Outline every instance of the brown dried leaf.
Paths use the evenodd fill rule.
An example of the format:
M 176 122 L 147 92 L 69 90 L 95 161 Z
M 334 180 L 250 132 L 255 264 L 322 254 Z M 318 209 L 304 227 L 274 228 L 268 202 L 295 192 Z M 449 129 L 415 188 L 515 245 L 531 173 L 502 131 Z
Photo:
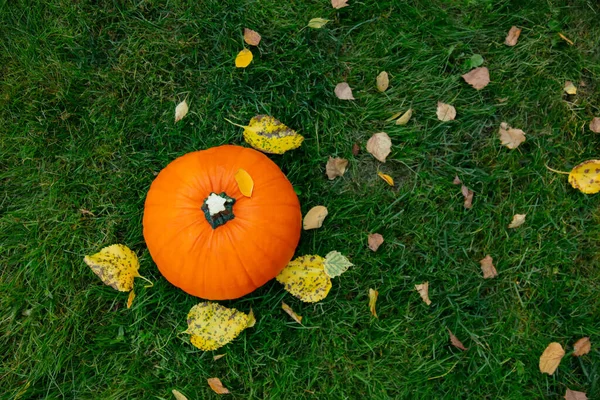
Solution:
M 295 313 L 291 307 L 284 302 L 282 302 L 282 309 L 298 323 L 301 324 L 302 318 L 303 317 Z
M 335 94 L 339 99 L 344 100 L 354 100 L 355 98 L 353 97 L 352 90 L 348 84 L 349 83 L 344 82 L 337 84 L 337 85 L 335 89 Z
M 95 215 L 94 213 L 88 210 L 84 209 L 79 209 L 79 211 L 80 211 L 82 215 L 88 215 L 94 217 Z
M 456 185 L 461 185 L 462 183 L 462 182 L 458 176 L 455 176 L 454 181 L 453 179 L 453 184 Z
M 339 9 L 348 6 L 347 2 L 349 1 L 347 0 L 331 0 L 332 7 L 335 9 Z
M 505 146 L 510 149 L 514 149 L 518 147 L 522 143 L 526 140 L 525 132 L 520 129 L 515 129 L 510 127 L 506 122 L 502 122 L 499 129 L 501 144 Z
M 565 354 L 564 350 L 560 344 L 555 342 L 551 342 L 544 351 L 540 358 L 539 365 L 540 371 L 547 374 L 552 375 L 558 367 L 562 358 Z
M 575 85 L 574 85 L 572 81 L 566 81 L 564 87 L 565 94 L 566 93 L 570 95 L 574 95 L 577 93 L 577 89 Z
M 481 268 L 481 269 L 483 273 L 483 278 L 486 279 L 490 279 L 496 277 L 498 274 L 496 269 L 493 264 L 493 260 L 491 256 L 490 255 L 486 255 L 485 259 L 480 260 Z
M 590 123 L 589 125 L 589 129 L 593 132 L 596 133 L 600 133 L 600 117 L 594 117 Z
M 175 123 L 176 123 L 185 117 L 185 116 L 188 112 L 189 108 L 187 103 L 185 99 L 177 105 L 175 111 Z
M 226 388 L 224 387 L 220 380 L 221 379 L 214 377 L 216 378 L 208 378 L 207 381 L 210 387 L 215 393 L 220 394 L 228 394 L 231 392 Z
M 462 343 L 452 332 L 449 328 L 448 330 L 451 344 L 455 347 L 459 349 L 464 351 L 468 350 Z
M 383 71 L 376 77 L 377 88 L 380 92 L 384 92 L 389 86 L 389 77 L 387 72 Z
M 376 303 L 378 296 L 378 291 L 370 288 L 368 296 L 369 296 L 369 308 L 372 315 L 376 318 L 378 318 L 376 311 Z
M 487 67 L 480 67 L 474 69 L 466 74 L 462 75 L 462 78 L 469 84 L 477 90 L 480 90 L 486 87 L 490 82 L 489 71 Z
M 517 44 L 519 37 L 521 33 L 521 29 L 515 26 L 513 26 L 509 31 L 505 40 L 505 44 L 508 46 L 514 46 Z
M 355 157 L 356 156 L 359 154 L 360 150 L 360 146 L 356 143 L 355 142 L 352 148 L 352 153 Z
M 335 158 L 329 157 L 328 161 L 326 165 L 326 174 L 330 180 L 343 176 L 347 167 L 348 163 L 348 159 L 339 158 Z
M 244 40 L 247 44 L 255 46 L 258 46 L 261 40 L 261 35 L 257 32 L 248 28 L 244 28 L 244 32 L 243 37 L 244 35 Z
M 319 205 L 314 207 L 310 209 L 304 217 L 303 222 L 303 226 L 304 230 L 316 229 L 321 227 L 325 218 L 328 214 L 327 208 Z
M 382 235 L 378 233 L 373 233 L 375 234 L 369 234 L 368 239 L 368 246 L 373 252 L 377 251 L 380 246 L 384 241 L 384 239 Z
M 453 120 L 456 118 L 456 109 L 451 105 L 441 102 L 438 101 L 437 106 L 437 111 L 436 113 L 439 120 L 445 122 Z
M 511 222 L 508 226 L 508 228 L 513 229 L 511 228 L 516 228 L 520 226 L 525 222 L 526 214 L 515 214 Z
M 422 299 L 428 306 L 432 303 L 430 299 L 429 300 L 428 290 L 428 286 L 429 288 L 428 282 L 424 282 L 423 284 L 415 285 L 415 289 L 417 290 L 420 295 Z
M 213 356 L 213 361 L 216 361 L 226 356 L 226 354 L 221 354 Z
M 188 400 L 188 398 L 180 392 L 178 390 L 174 389 L 173 388 L 172 393 L 176 400 Z
M 368 141 L 366 147 L 367 151 L 371 154 L 378 160 L 385 163 L 387 157 L 390 153 L 392 144 L 390 137 L 384 132 L 380 132 L 374 134 Z
M 578 391 L 574 391 L 567 388 L 564 398 L 566 400 L 587 400 L 588 398 L 586 394 L 586 393 Z
M 464 206 L 467 210 L 468 209 L 472 208 L 472 203 L 474 195 L 474 192 L 470 190 L 467 186 L 463 185 L 461 187 L 461 191 L 464 198 Z
M 396 125 L 405 125 L 409 122 L 411 118 L 413 113 L 413 109 L 411 108 L 405 112 L 401 117 L 396 120 Z
M 578 357 L 587 354 L 591 351 L 591 343 L 589 337 L 584 337 L 580 339 L 573 345 L 574 349 L 573 356 L 577 356 Z

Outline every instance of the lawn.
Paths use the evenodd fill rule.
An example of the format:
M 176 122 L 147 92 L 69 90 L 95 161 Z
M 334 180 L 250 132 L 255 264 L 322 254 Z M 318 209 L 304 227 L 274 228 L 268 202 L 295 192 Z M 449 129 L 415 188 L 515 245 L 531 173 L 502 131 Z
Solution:
M 0 1 L 0 399 L 172 399 L 175 388 L 191 399 L 217 399 L 205 379 L 218 376 L 236 399 L 560 399 L 568 388 L 587 393 L 589 399 L 600 399 L 600 195 L 586 195 L 568 185 L 567 177 L 547 170 L 546 166 L 566 172 L 584 160 L 599 158 L 600 137 L 587 128 L 592 117 L 600 115 L 600 5 L 594 0 L 469 0 L 349 1 L 350 6 L 334 11 L 329 1 L 230 0 L 109 2 L 71 1 Z M 274 280 L 244 298 L 219 304 L 256 314 L 258 323 L 219 351 L 203 352 L 190 345 L 185 314 L 200 301 L 169 284 L 159 273 L 146 248 L 142 232 L 143 201 L 153 179 L 170 161 L 188 152 L 224 144 L 245 145 L 241 129 L 224 120 L 245 124 L 258 113 L 274 116 L 306 137 L 302 147 L 271 159 L 281 167 L 298 192 L 303 214 L 316 205 L 326 205 L 330 212 L 322 228 L 303 232 L 296 254 L 324 254 L 337 249 L 356 265 L 336 280 L 327 298 L 315 304 L 301 303 Z M 140 272 L 156 284 L 150 289 L 137 282 L 133 308 L 126 309 L 127 295 L 102 284 L 82 259 L 112 243 L 125 243 L 140 256 Z M 235 69 L 234 58 L 243 47 L 243 27 L 256 29 L 263 37 L 248 68 Z M 462 81 L 474 54 L 482 55 L 492 82 L 479 92 Z M 364 150 L 368 137 L 384 130 L 393 140 L 392 152 L 383 165 Z M 539 357 L 550 342 L 559 342 L 567 352 L 553 376 L 539 372 Z M 527 140 L 513 151 L 501 145 L 497 130 L 503 120 L 527 133 Z M 324 174 L 328 156 L 350 159 L 347 174 L 330 182 Z M 457 120 L 443 123 L 435 117 L 438 100 L 455 105 Z M 499 277 L 484 280 L 478 262 L 488 254 L 493 257 Z M 451 184 L 456 175 L 474 192 L 473 208 L 465 210 L 460 187 Z M 593 351 L 582 357 L 571 356 L 574 341 L 589 335 Z M 349 82 L 356 101 L 337 100 L 333 91 L 338 82 Z M 405 127 L 385 120 L 411 106 L 416 112 Z M 503 39 L 513 24 L 524 29 L 516 47 L 506 47 Z M 376 253 L 367 248 L 367 235 L 378 231 L 386 240 Z M 413 287 L 428 280 L 432 304 L 427 307 Z M 187 98 L 189 115 L 174 125 L 174 106 Z M 388 71 L 391 85 L 383 94 L 374 86 L 377 74 Z M 376 319 L 368 311 L 368 288 L 379 290 Z M 301 326 L 281 310 L 282 299 L 304 318 Z M 515 230 L 506 228 L 514 214 L 528 214 L 525 224 Z M 320 30 L 305 27 L 314 16 L 332 20 Z M 463 352 L 449 344 L 448 328 L 469 348 Z M 562 90 L 567 79 L 577 84 L 578 94 L 568 97 Z M 393 188 L 377 176 L 378 170 L 395 178 Z M 352 155 L 353 143 L 361 145 L 361 153 Z

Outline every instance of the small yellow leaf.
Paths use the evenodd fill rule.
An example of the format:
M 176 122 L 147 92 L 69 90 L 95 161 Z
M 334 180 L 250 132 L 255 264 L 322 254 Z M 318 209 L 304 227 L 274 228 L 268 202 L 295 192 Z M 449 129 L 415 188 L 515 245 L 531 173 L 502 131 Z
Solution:
M 213 361 L 216 361 L 226 356 L 226 354 L 221 354 L 213 356 Z
M 593 194 L 600 191 L 600 160 L 588 160 L 574 167 L 569 174 L 568 180 L 572 187 L 586 194 Z
M 547 374 L 551 375 L 555 372 L 559 365 L 565 353 L 564 349 L 562 347 L 559 343 L 554 342 L 549 344 L 543 353 L 540 358 L 539 365 L 540 371 Z
M 237 68 L 246 68 L 251 62 L 253 58 L 253 55 L 251 51 L 247 49 L 243 49 L 243 50 L 239 52 L 235 60 L 235 64 Z
M 376 77 L 377 88 L 380 92 L 384 92 L 389 86 L 389 77 L 387 72 L 383 71 Z
M 225 388 L 220 380 L 221 379 L 214 377 L 216 378 L 208 378 L 207 381 L 210 387 L 215 393 L 220 394 L 228 394 L 231 392 L 226 388 Z
M 347 0 L 331 0 L 332 7 L 335 9 L 339 9 L 348 6 L 347 2 L 349 1 Z
M 415 285 L 415 288 L 421 297 L 424 302 L 429 306 L 433 302 L 429 299 L 428 290 L 428 286 L 429 288 L 428 282 L 424 282 L 423 284 Z
M 328 214 L 328 209 L 324 206 L 319 206 L 314 207 L 310 209 L 304 217 L 303 222 L 303 226 L 304 230 L 316 229 L 321 227 L 325 218 Z
M 411 108 L 405 112 L 401 117 L 396 120 L 396 125 L 406 125 L 410 120 L 413 114 L 413 109 Z
M 328 161 L 326 165 L 326 174 L 330 180 L 343 176 L 345 172 L 348 165 L 348 159 L 329 157 Z
M 462 78 L 470 85 L 477 90 L 480 90 L 486 87 L 490 82 L 489 71 L 487 67 L 480 67 L 474 69 L 468 73 L 462 75 Z
M 270 116 L 264 115 L 257 115 L 251 119 L 248 126 L 243 126 L 228 120 L 231 123 L 244 129 L 244 140 L 254 148 L 263 152 L 273 154 L 282 154 L 288 151 L 299 147 L 305 138 L 293 130 L 289 128 L 278 120 Z
M 573 345 L 574 349 L 573 356 L 577 356 L 578 357 L 587 354 L 591 351 L 591 343 L 589 337 L 584 337 L 580 339 Z
M 338 84 L 337 84 L 334 90 L 336 97 L 337 97 L 342 100 L 352 100 L 356 99 L 353 96 L 352 90 L 348 84 L 349 83 L 343 82 Z
M 493 260 L 491 256 L 490 255 L 486 255 L 485 259 L 480 260 L 481 269 L 483 274 L 483 279 L 488 279 L 496 277 L 498 274 L 496 269 L 493 264 Z
M 244 32 L 243 37 L 244 35 L 244 41 L 248 44 L 254 46 L 258 46 L 261 40 L 261 35 L 257 32 L 248 28 L 244 28 Z
M 521 29 L 515 26 L 512 26 L 507 35 L 505 42 L 506 45 L 511 47 L 516 45 L 518 41 L 518 39 L 521 33 Z
M 202 302 L 193 307 L 189 312 L 187 316 L 188 329 L 184 332 L 191 335 L 190 341 L 196 347 L 204 351 L 215 350 L 230 342 L 238 336 L 243 330 L 247 328 L 252 317 L 235 309 L 230 309 L 216 303 L 208 302 Z
M 575 85 L 570 81 L 566 81 L 565 83 L 564 90 L 567 94 L 571 95 L 575 95 L 577 93 L 577 89 Z
M 132 290 L 129 294 L 127 302 L 127 309 L 130 309 L 134 299 L 135 299 L 136 295 L 134 291 Z
M 516 228 L 520 226 L 524 223 L 526 218 L 526 214 L 515 214 L 511 222 L 507 227 L 511 229 Z
M 384 180 L 388 185 L 393 186 L 394 186 L 394 181 L 392 177 L 388 175 L 381 172 L 378 172 L 378 176 Z
M 329 20 L 321 18 L 314 18 L 310 20 L 308 24 L 308 27 L 315 29 L 319 29 L 321 28 L 329 22 Z
M 246 328 L 250 328 L 255 326 L 256 322 L 256 319 L 252 309 L 250 309 L 250 311 L 248 314 L 248 318 Z
M 600 133 L 600 117 L 594 117 L 590 123 L 589 125 L 589 129 L 593 132 L 596 133 Z
M 303 317 L 295 313 L 291 307 L 284 302 L 282 302 L 282 309 L 296 321 L 297 323 L 302 324 L 301 322 Z
M 287 291 L 304 302 L 316 302 L 325 298 L 329 292 L 332 286 L 331 279 L 325 272 L 324 265 L 325 259 L 317 255 L 307 255 L 296 258 L 289 263 L 276 278 L 284 287 Z
M 136 254 L 126 246 L 121 244 L 115 244 L 104 248 L 94 255 L 84 257 L 84 261 L 92 270 L 106 285 L 110 286 L 119 291 L 132 291 L 135 277 L 141 277 L 138 272 L 139 268 L 139 262 Z
M 456 118 L 456 110 L 454 106 L 441 102 L 438 101 L 437 106 L 437 113 L 436 111 L 437 116 L 440 121 L 445 122 L 453 120 Z
M 178 390 L 174 389 L 173 388 L 172 393 L 176 400 L 188 400 L 188 398 L 180 392 Z
M 374 134 L 367 142 L 366 148 L 368 152 L 374 156 L 378 160 L 385 163 L 387 157 L 391 152 L 392 142 L 389 136 L 384 132 L 380 132 Z
M 403 114 L 403 112 L 401 111 L 392 115 L 392 116 L 385 120 L 385 122 L 389 122 L 395 120 Z
M 326 256 L 324 262 L 324 270 L 327 275 L 331 278 L 339 276 L 348 270 L 349 267 L 354 266 L 347 258 L 337 251 L 330 251 Z
M 372 315 L 376 318 L 378 318 L 376 311 L 376 303 L 378 296 L 378 291 L 370 288 L 368 293 L 369 299 L 369 308 Z
M 254 184 L 253 179 L 247 171 L 243 169 L 239 169 L 235 175 L 235 179 L 238 185 L 240 192 L 246 197 L 251 197 L 253 192 Z
M 569 39 L 564 35 L 562 33 L 558 33 L 559 37 L 560 37 L 570 45 L 573 46 L 574 44 L 574 42 Z
M 369 234 L 368 237 L 368 246 L 372 251 L 376 252 L 381 245 L 384 241 L 384 237 L 380 234 L 379 233 L 375 233 L 373 234 Z
M 175 123 L 176 123 L 185 117 L 188 112 L 189 108 L 187 103 L 185 99 L 177 105 L 175 111 Z
M 522 143 L 526 141 L 525 132 L 520 129 L 515 129 L 510 127 L 506 122 L 502 122 L 499 129 L 499 133 L 502 146 L 503 145 L 510 149 L 514 149 L 518 147 Z

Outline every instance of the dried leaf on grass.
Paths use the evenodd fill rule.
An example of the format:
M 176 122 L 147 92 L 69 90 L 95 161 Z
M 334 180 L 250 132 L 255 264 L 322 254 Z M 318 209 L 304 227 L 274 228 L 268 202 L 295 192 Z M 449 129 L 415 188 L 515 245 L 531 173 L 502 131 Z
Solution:
M 515 214 L 511 222 L 507 227 L 511 229 L 516 228 L 520 226 L 524 223 L 526 218 L 526 214 Z
M 398 125 L 406 125 L 410 120 L 413 114 L 413 110 L 414 109 L 410 108 L 399 118 L 396 120 L 395 124 Z
M 373 234 L 369 234 L 368 237 L 368 246 L 372 251 L 376 252 L 381 245 L 384 241 L 384 237 L 380 234 L 379 233 L 375 233 Z
M 558 33 L 559 37 L 569 44 L 569 45 L 573 46 L 574 44 L 574 42 L 568 38 L 563 34 L 562 33 Z
M 587 354 L 591 351 L 591 343 L 589 337 L 584 337 L 576 341 L 574 345 L 573 344 L 574 349 L 573 356 L 577 356 L 578 357 Z
M 254 46 L 258 46 L 261 40 L 261 35 L 257 32 L 248 28 L 244 28 L 244 32 L 243 37 L 244 35 L 244 41 L 248 44 Z
M 378 296 L 378 291 L 370 288 L 368 293 L 369 299 L 369 308 L 372 315 L 376 318 L 378 318 L 376 311 L 376 304 Z
M 462 183 L 462 182 L 458 176 L 455 176 L 455 177 L 452 183 L 455 185 L 461 185 Z
M 354 100 L 355 98 L 353 97 L 352 90 L 348 84 L 349 83 L 343 82 L 338 84 L 337 84 L 334 91 L 338 99 L 345 100 Z
M 208 378 L 207 381 L 210 387 L 215 393 L 220 394 L 228 394 L 231 392 L 226 388 L 225 388 L 220 380 L 221 379 L 214 377 L 216 378 Z
M 575 391 L 571 390 L 567 388 L 564 398 L 566 400 L 587 400 L 588 398 L 585 392 Z
M 499 133 L 502 146 L 503 145 L 510 149 L 514 149 L 518 147 L 522 143 L 526 140 L 525 132 L 520 129 L 515 129 L 510 127 L 506 122 L 502 122 L 499 129 Z
M 456 118 L 456 108 L 451 105 L 441 102 L 438 101 L 437 106 L 437 112 L 436 110 L 437 117 L 440 121 L 445 122 L 453 120 Z
M 321 28 L 329 22 L 329 20 L 321 18 L 314 18 L 310 20 L 308 24 L 308 27 L 315 29 L 319 29 Z
M 284 302 L 282 302 L 282 309 L 293 319 L 298 323 L 301 324 L 302 318 L 303 317 L 297 314 L 296 314 L 292 308 Z
M 481 269 L 483 274 L 483 278 L 485 279 L 489 279 L 497 277 L 498 274 L 496 269 L 493 264 L 493 260 L 491 256 L 490 255 L 486 255 L 485 259 L 480 260 Z
M 328 161 L 326 165 L 326 174 L 329 180 L 333 180 L 337 177 L 343 176 L 345 172 L 348 165 L 348 160 L 341 158 L 335 158 L 329 157 Z
M 368 152 L 374 156 L 378 160 L 385 163 L 387 157 L 391 152 L 392 142 L 389 136 L 384 132 L 380 132 L 374 134 L 367 142 L 366 148 Z
M 562 359 L 565 354 L 564 350 L 560 344 L 555 342 L 551 342 L 547 347 L 542 354 L 539 361 L 539 367 L 541 372 L 551 375 L 555 372 L 559 365 Z
M 566 81 L 564 87 L 565 94 L 566 93 L 570 95 L 574 95 L 577 93 L 577 89 L 575 85 L 574 85 L 572 81 Z
M 425 282 L 422 284 L 415 285 L 415 288 L 421 297 L 424 302 L 429 306 L 432 302 L 429 298 L 428 290 L 429 286 L 428 282 Z
M 339 9 L 348 6 L 348 0 L 331 0 L 332 7 L 335 9 Z
M 378 176 L 384 180 L 388 185 L 393 186 L 394 186 L 394 182 L 393 178 L 389 175 L 385 174 L 381 172 L 378 172 Z
M 149 282 L 147 279 L 139 275 L 139 263 L 137 255 L 129 248 L 122 244 L 114 244 L 101 249 L 98 253 L 84 257 L 84 261 L 101 280 L 105 284 L 119 291 L 127 292 L 133 290 L 134 282 L 134 278 L 138 277 Z
M 178 390 L 174 389 L 173 388 L 172 393 L 176 400 L 188 400 L 188 398 L 180 392 Z
M 521 33 L 521 29 L 515 26 L 512 26 L 507 35 L 505 42 L 506 45 L 511 47 L 516 45 L 518 41 L 519 37 Z
M 600 160 L 588 160 L 574 167 L 569 174 L 568 180 L 572 187 L 586 194 L 594 194 L 600 191 Z
M 463 79 L 474 88 L 477 90 L 480 90 L 486 87 L 490 82 L 489 71 L 487 67 L 480 67 L 474 69 L 468 73 L 461 76 Z
M 463 351 L 469 350 L 462 344 L 462 343 L 452 332 L 449 328 L 448 330 L 451 344 L 455 347 Z
M 135 292 L 132 289 L 131 292 L 129 294 L 127 302 L 127 309 L 130 309 L 134 300 L 136 296 Z
M 251 51 L 247 49 L 243 49 L 237 55 L 235 60 L 235 64 L 237 68 L 246 68 L 251 62 L 253 58 L 253 55 Z
M 386 71 L 382 71 L 376 78 L 377 88 L 380 92 L 384 92 L 389 86 L 389 77 L 387 72 Z
M 600 133 L 600 117 L 594 117 L 590 123 L 589 125 L 589 129 L 593 132 L 596 133 Z
M 461 192 L 464 198 L 464 206 L 467 210 L 468 209 L 472 208 L 472 203 L 474 195 L 474 192 L 470 190 L 467 186 L 463 185 L 461 187 Z
M 327 275 L 331 278 L 339 276 L 348 270 L 349 266 L 350 267 L 354 265 L 343 255 L 337 251 L 330 251 L 326 256 L 324 262 L 324 270 Z
M 304 230 L 316 229 L 321 227 L 325 218 L 328 214 L 328 209 L 324 206 L 319 205 L 314 207 L 310 209 L 304 217 L 303 222 L 303 226 Z
M 188 112 L 189 108 L 187 103 L 185 99 L 177 105 L 175 111 L 175 123 L 176 123 L 185 117 Z
M 304 302 L 316 302 L 325 298 L 329 292 L 332 286 L 331 279 L 325 272 L 324 265 L 325 259 L 317 255 L 307 255 L 298 257 L 290 262 L 281 272 L 276 278 L 284 287 L 287 291 Z
M 266 153 L 275 154 L 282 154 L 289 150 L 296 149 L 303 143 L 304 137 L 288 127 L 284 124 L 275 118 L 267 115 L 257 115 L 251 119 L 247 126 L 241 125 L 227 119 L 226 120 L 232 124 L 244 129 L 243 135 L 246 142 L 256 149 Z

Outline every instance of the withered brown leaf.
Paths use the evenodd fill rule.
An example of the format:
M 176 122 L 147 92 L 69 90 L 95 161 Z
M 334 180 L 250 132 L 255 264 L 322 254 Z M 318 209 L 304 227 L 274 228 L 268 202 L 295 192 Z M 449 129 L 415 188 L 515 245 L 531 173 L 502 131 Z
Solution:
M 214 377 L 216 378 L 208 378 L 207 380 L 210 387 L 215 393 L 220 394 L 227 394 L 231 392 L 226 388 L 225 388 L 220 380 L 221 379 Z
M 511 47 L 516 45 L 518 41 L 519 37 L 521 33 L 521 29 L 515 26 L 512 26 L 507 35 L 505 42 L 506 45 Z
M 463 79 L 474 88 L 477 90 L 480 90 L 486 87 L 490 82 L 489 71 L 487 67 L 480 67 L 474 69 L 468 73 L 461 76 Z
M 481 269 L 483 273 L 483 278 L 486 279 L 490 279 L 496 277 L 498 274 L 496 269 L 493 264 L 493 260 L 491 256 L 490 255 L 486 255 L 485 259 L 480 260 Z
M 522 143 L 526 140 L 525 132 L 520 129 L 515 129 L 510 127 L 506 122 L 502 122 L 499 129 L 499 133 L 502 146 L 503 145 L 510 149 L 514 149 L 518 147 Z
M 472 204 L 474 195 L 474 192 L 469 189 L 468 187 L 463 184 L 461 187 L 461 191 L 464 198 L 464 206 L 467 210 L 468 209 L 472 208 Z
M 578 357 L 587 354 L 591 351 L 591 343 L 589 337 L 584 337 L 576 341 L 574 345 L 573 344 L 574 349 L 573 356 L 577 356 Z
M 261 35 L 257 32 L 248 28 L 244 28 L 244 32 L 243 37 L 244 35 L 244 40 L 247 44 L 255 46 L 258 46 L 261 40 Z
M 571 390 L 567 388 L 564 398 L 566 400 L 587 400 L 588 398 L 585 392 L 575 391 Z
M 429 306 L 433 302 L 429 299 L 428 290 L 429 286 L 428 281 L 427 281 L 422 284 L 415 285 L 415 288 L 421 297 L 424 302 Z
M 353 97 L 352 90 L 348 84 L 349 83 L 344 82 L 337 84 L 337 85 L 334 91 L 336 96 L 340 99 L 343 100 L 354 100 L 355 98 Z
M 343 176 L 345 172 L 348 165 L 348 159 L 329 157 L 328 161 L 326 165 L 326 174 L 329 180 L 333 180 L 337 177 Z
M 368 246 L 373 252 L 377 251 L 380 246 L 384 241 L 384 239 L 382 235 L 378 233 L 373 233 L 375 234 L 369 234 L 368 237 Z
M 590 123 L 589 125 L 589 129 L 593 132 L 596 133 L 600 133 L 600 117 L 594 117 Z
M 368 152 L 374 156 L 378 160 L 385 163 L 387 157 L 391 151 L 392 143 L 390 137 L 384 132 L 380 132 L 374 134 L 367 142 L 366 148 Z
M 438 101 L 436 114 L 439 120 L 445 122 L 453 120 L 456 118 L 456 110 L 454 106 Z
M 453 346 L 463 351 L 469 350 L 467 349 L 457 337 L 453 334 L 451 330 L 447 328 L 450 337 L 450 341 Z
M 555 342 L 549 344 L 540 357 L 539 363 L 539 367 L 541 372 L 551 375 L 555 372 L 559 365 L 562 359 L 565 354 L 564 350 L 560 344 Z
M 526 214 L 515 214 L 511 222 L 507 227 L 511 229 L 516 228 L 520 226 L 524 223 L 526 218 Z

